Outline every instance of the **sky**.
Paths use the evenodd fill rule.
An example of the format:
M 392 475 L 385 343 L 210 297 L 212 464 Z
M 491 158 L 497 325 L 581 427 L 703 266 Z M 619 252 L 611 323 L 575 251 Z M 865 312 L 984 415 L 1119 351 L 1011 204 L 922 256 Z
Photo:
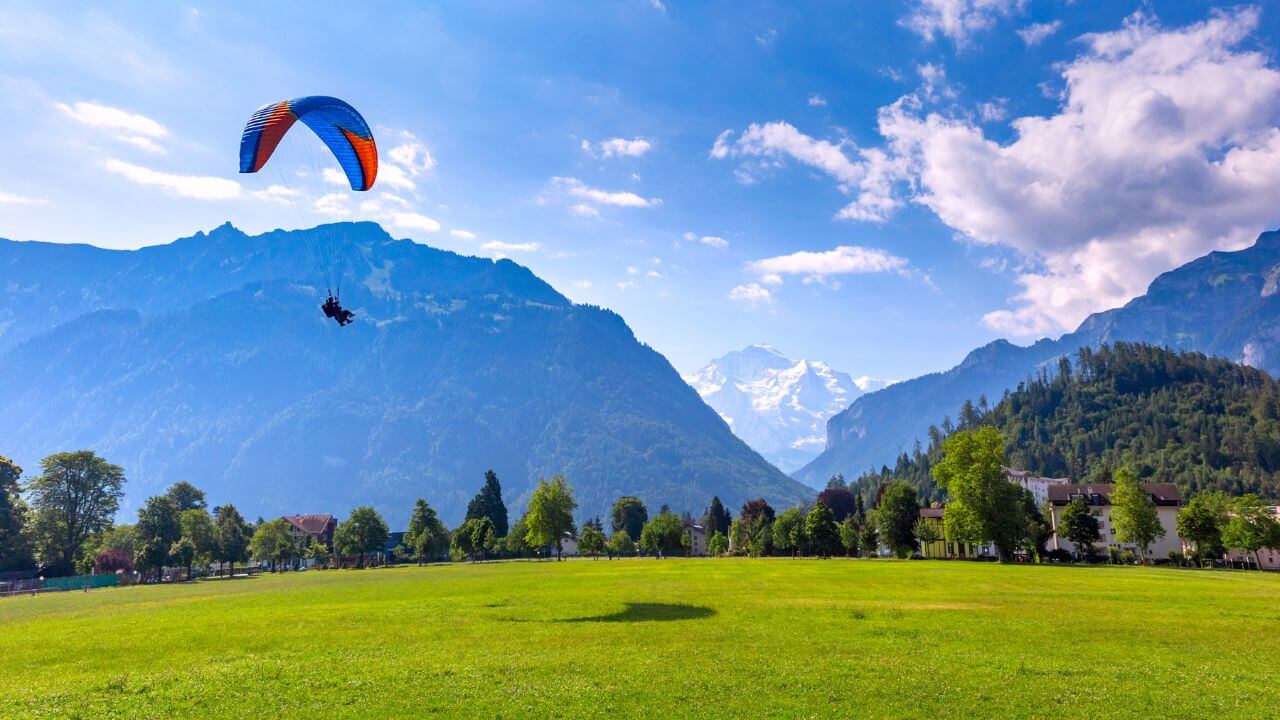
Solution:
M 647 0 L 549 3 L 470 1 L 465 3 L 113 4 L 0 2 L 0 107 L 7 128 L 0 170 L 0 237 L 130 248 L 168 242 L 229 221 L 250 233 L 342 219 L 379 221 L 394 235 L 469 255 L 512 258 L 576 301 L 609 307 L 684 374 L 747 344 L 768 343 L 792 357 L 821 360 L 854 375 L 900 380 L 953 366 L 972 349 L 1002 336 L 1022 344 L 1071 330 L 1086 316 L 1139 296 L 1154 277 L 1214 249 L 1242 248 L 1280 219 L 1279 4 L 1041 0 L 921 0 L 843 3 Z M 358 108 L 374 128 L 382 159 L 377 185 L 369 193 L 350 193 L 296 131 L 263 173 L 238 175 L 238 142 L 245 120 L 262 104 L 311 94 L 337 95 Z

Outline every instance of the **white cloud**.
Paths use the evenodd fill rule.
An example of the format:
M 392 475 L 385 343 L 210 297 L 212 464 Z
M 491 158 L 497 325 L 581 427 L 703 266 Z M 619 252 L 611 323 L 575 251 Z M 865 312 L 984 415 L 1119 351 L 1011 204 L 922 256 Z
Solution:
M 1012 249 L 1026 258 L 1013 308 L 989 312 L 984 319 L 990 327 L 1022 337 L 1075 327 L 1087 314 L 1120 305 L 1142 292 L 1155 276 L 1212 250 L 1241 248 L 1280 217 L 1274 194 L 1280 182 L 1280 74 L 1264 54 L 1239 47 L 1256 29 L 1260 11 L 1249 8 L 1215 13 L 1205 21 L 1178 28 L 1163 28 L 1154 17 L 1137 12 L 1116 31 L 1084 36 L 1082 54 L 1059 67 L 1065 87 L 1057 114 L 1013 119 L 1014 139 L 1001 144 L 965 118 L 924 112 L 912 95 L 880 110 L 879 128 L 887 143 L 879 157 L 864 157 L 863 173 L 882 172 L 885 182 L 872 193 L 860 192 L 851 207 L 909 200 L 926 206 L 970 242 Z
M 517 243 L 510 243 L 499 241 L 489 241 L 481 245 L 482 250 L 505 253 L 506 252 L 533 252 L 539 250 L 541 247 L 540 243 L 535 242 Z
M 956 95 L 955 90 L 948 84 L 945 70 L 942 66 L 931 63 L 926 63 L 916 67 L 922 83 L 921 92 L 924 98 L 931 101 L 936 101 L 941 98 L 953 99 Z
M 587 290 L 591 289 L 593 286 L 592 282 L 588 280 L 578 280 L 573 283 L 573 286 L 578 289 Z
M 809 106 L 816 107 L 824 107 L 828 104 L 826 99 L 820 94 L 815 93 L 810 95 L 807 102 Z
M 291 204 L 302 195 L 299 191 L 277 184 L 273 184 L 262 190 L 253 192 L 252 195 L 259 199 L 286 205 Z
M 636 208 L 656 207 L 663 202 L 659 198 L 646 198 L 628 191 L 607 191 L 589 187 L 579 180 L 571 177 L 552 177 L 551 184 L 554 191 L 567 197 L 583 201 L 571 206 L 570 210 L 573 214 L 583 217 L 599 217 L 598 209 L 593 205 Z
M 978 117 L 983 122 L 999 122 L 1005 120 L 1007 116 L 1007 111 L 1004 99 L 997 99 L 996 101 L 990 102 L 983 102 L 978 105 Z
M 778 33 L 775 29 L 769 29 L 764 32 L 754 37 L 756 44 L 763 48 L 770 48 L 776 40 Z
M 800 251 L 786 255 L 749 262 L 747 268 L 760 275 L 766 284 L 779 284 L 783 275 L 800 275 L 808 279 L 822 279 L 832 275 L 876 273 L 890 272 L 905 275 L 910 275 L 910 264 L 906 259 L 891 254 L 883 250 L 858 246 L 839 246 L 832 250 L 819 252 Z
M 129 112 L 121 109 L 92 102 L 81 101 L 70 105 L 59 103 L 55 106 L 78 123 L 99 129 L 118 131 L 134 136 L 142 136 L 150 138 L 157 138 L 167 136 L 168 132 L 164 125 L 143 115 Z
M 1036 45 L 1040 43 L 1057 32 L 1060 28 L 1062 23 L 1059 19 L 1054 21 L 1041 23 L 1035 23 L 1016 31 L 1019 36 L 1028 47 Z
M 416 190 L 416 184 L 401 167 L 390 163 L 382 163 L 379 168 L 376 182 L 383 186 L 389 186 L 394 189 L 412 191 Z M 343 181 L 347 182 L 344 176 Z
M 750 283 L 743 285 L 739 285 L 732 288 L 728 295 L 729 299 L 737 301 L 747 302 L 754 306 L 762 303 L 767 304 L 771 303 L 773 299 L 773 293 L 768 289 L 756 283 Z
M 26 196 L 0 191 L 0 205 L 6 204 L 15 205 L 48 205 L 47 201 L 43 199 Z
M 657 279 L 661 279 L 665 276 L 655 270 L 650 270 L 646 272 L 646 277 Z
M 440 231 L 441 227 L 440 223 L 434 219 L 419 213 L 413 212 L 391 212 L 389 216 L 393 226 L 406 229 L 423 231 L 433 233 Z
M 635 281 L 627 280 L 616 283 L 619 290 L 628 290 L 636 287 L 637 283 Z
M 691 242 L 696 241 L 708 246 L 718 248 L 728 247 L 729 241 L 724 238 L 719 236 L 705 235 L 700 236 L 692 232 L 685 232 L 683 238 L 687 241 Z
M 959 47 L 965 46 L 973 35 L 992 26 L 1000 16 L 1008 17 L 1021 12 L 1027 0 L 916 0 L 915 6 L 909 15 L 901 20 L 900 24 L 914 31 L 927 41 L 932 42 L 938 34 L 949 38 Z
M 628 266 L 625 271 L 627 275 L 634 276 L 640 274 L 640 269 L 635 266 Z
M 316 199 L 313 204 L 314 210 L 318 213 L 332 217 L 339 218 L 346 217 L 352 214 L 349 205 L 350 195 L 343 193 L 331 193 L 322 196 Z
M 386 158 L 401 169 L 407 176 L 415 178 L 432 171 L 436 165 L 436 161 L 426 144 L 410 132 L 401 130 L 392 134 L 397 142 L 386 154 Z
M 595 208 L 589 205 L 582 203 L 573 204 L 569 209 L 570 213 L 576 216 L 586 218 L 598 219 L 600 215 L 599 211 Z
M 116 139 L 120 141 L 131 145 L 152 154 L 166 154 L 166 149 L 146 136 L 132 135 L 117 135 Z
M 141 185 L 157 187 L 175 196 L 204 200 L 224 200 L 238 197 L 241 193 L 241 187 L 238 182 L 219 177 L 179 175 L 158 171 L 115 159 L 108 159 L 105 166 L 108 171 L 120 175 L 133 182 Z
M 602 158 L 618 157 L 641 157 L 654 147 L 649 140 L 639 137 L 629 139 L 618 137 L 612 137 L 594 144 L 594 145 L 585 140 L 581 141 L 583 150 Z
M 666 11 L 666 7 L 664 3 L 660 0 L 649 0 L 650 6 L 659 11 L 665 13 Z
M 475 240 L 477 236 L 475 233 L 466 230 L 458 229 L 454 229 L 449 232 L 451 236 L 458 239 L 469 240 Z
M 325 182 L 336 185 L 345 186 L 349 185 L 349 181 L 343 172 L 333 167 L 326 167 L 322 169 L 322 177 Z

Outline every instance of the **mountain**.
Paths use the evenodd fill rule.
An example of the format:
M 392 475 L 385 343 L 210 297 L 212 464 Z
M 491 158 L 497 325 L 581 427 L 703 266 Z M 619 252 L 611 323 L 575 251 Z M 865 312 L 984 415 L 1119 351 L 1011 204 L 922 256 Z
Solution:
M 782 470 L 790 472 L 801 467 L 819 454 L 824 446 L 826 421 L 867 390 L 882 387 L 884 382 L 865 377 L 855 380 L 821 362 L 789 359 L 769 345 L 753 345 L 718 358 L 685 379 L 746 443 Z
M 1025 348 L 1000 339 L 970 353 L 960 364 L 949 370 L 909 380 L 863 396 L 828 422 L 826 447 L 821 455 L 792 476 L 814 486 L 837 472 L 853 477 L 868 469 L 893 464 L 900 453 L 911 450 L 917 439 L 923 439 L 930 425 L 955 414 L 966 400 L 976 401 L 982 394 L 995 403 L 1007 389 L 1082 347 L 1097 348 L 1101 343 L 1122 341 L 1152 344 L 1224 358 L 1280 376 L 1280 232 L 1263 233 L 1252 247 L 1232 252 L 1213 252 L 1156 278 L 1145 294 L 1118 308 L 1090 315 L 1075 331 L 1055 340 L 1045 339 Z
M 1149 345 L 1119 342 L 1080 350 L 1061 371 L 1022 384 L 993 407 L 961 413 L 958 428 L 992 425 L 1005 435 L 1010 464 L 1055 477 L 1071 477 L 1083 482 L 1108 483 L 1115 468 L 1128 467 L 1143 481 L 1176 483 L 1186 496 L 1215 489 L 1234 495 L 1253 492 L 1265 498 L 1280 498 L 1280 383 L 1260 370 L 1197 353 L 1177 352 Z M 930 470 L 942 457 L 942 432 L 931 432 L 928 449 L 897 461 L 890 475 L 872 473 L 859 478 L 859 486 L 870 496 L 881 482 L 891 479 L 911 483 L 928 499 L 943 500 L 943 492 L 935 486 Z
M 425 497 L 451 522 L 459 520 L 490 467 L 502 478 L 506 502 L 518 513 L 538 478 L 562 471 L 575 489 L 580 517 L 603 514 L 618 495 L 634 493 L 651 505 L 701 512 L 714 494 L 731 506 L 759 496 L 786 505 L 810 494 L 742 443 L 658 352 L 638 342 L 620 316 L 598 307 L 574 304 L 525 268 L 510 261 L 465 257 L 392 237 L 374 223 L 350 223 L 250 236 L 228 225 L 162 246 L 124 252 L 77 245 L 0 241 L 0 363 L 10 381 L 0 386 L 0 451 L 31 471 L 48 452 L 92 448 L 128 470 L 125 514 L 175 480 L 188 480 L 209 491 L 211 502 L 233 502 L 249 516 L 307 512 L 344 513 L 357 504 L 372 504 L 402 527 L 416 498 Z M 337 238 L 346 272 L 342 301 L 359 315 L 355 324 L 341 329 L 318 310 L 324 295 L 309 250 L 318 234 Z

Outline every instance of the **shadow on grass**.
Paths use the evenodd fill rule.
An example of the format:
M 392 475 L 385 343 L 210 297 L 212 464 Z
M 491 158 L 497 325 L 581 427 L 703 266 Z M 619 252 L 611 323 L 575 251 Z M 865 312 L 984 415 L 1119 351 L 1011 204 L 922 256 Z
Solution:
M 593 622 L 610 623 L 659 622 L 703 619 L 715 615 L 716 611 L 708 607 L 680 604 L 650 603 L 627 603 L 624 610 L 610 614 L 558 620 L 555 622 L 576 623 L 589 623 Z

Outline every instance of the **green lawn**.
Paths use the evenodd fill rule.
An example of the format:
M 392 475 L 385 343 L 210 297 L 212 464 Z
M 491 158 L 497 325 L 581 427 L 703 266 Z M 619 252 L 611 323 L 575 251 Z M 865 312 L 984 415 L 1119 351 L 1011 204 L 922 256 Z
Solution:
M 1280 715 L 1280 576 L 1241 572 L 1015 566 L 953 562 L 770 560 L 664 560 L 638 559 L 312 572 L 164 587 L 140 587 L 0 599 L 0 718 L 76 717 L 393 718 L 431 716 L 609 718 L 663 717 L 1114 718 L 1260 718 Z

